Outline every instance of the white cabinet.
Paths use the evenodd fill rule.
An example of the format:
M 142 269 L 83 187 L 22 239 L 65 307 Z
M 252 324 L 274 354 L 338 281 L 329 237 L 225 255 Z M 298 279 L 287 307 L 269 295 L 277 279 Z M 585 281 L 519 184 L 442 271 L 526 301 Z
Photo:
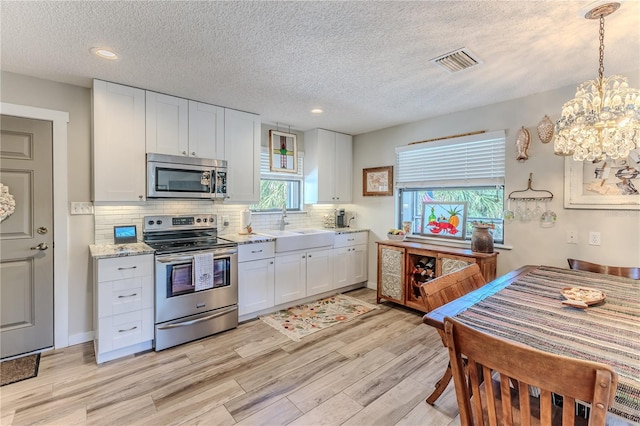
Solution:
M 329 248 L 281 254 L 276 254 L 276 263 L 275 274 L 277 278 L 275 288 L 275 304 L 278 305 L 329 291 L 333 290 L 333 250 Z
M 274 291 L 275 275 L 274 242 L 264 242 L 266 243 L 242 244 L 238 246 L 238 276 L 239 302 L 238 313 L 240 316 L 260 311 L 274 306 Z
M 225 122 L 224 127 L 225 141 L 224 146 L 226 159 L 228 163 L 228 185 L 227 189 L 228 197 L 225 203 L 235 203 L 250 204 L 259 202 L 260 192 L 260 157 L 261 121 L 258 115 L 230 109 L 225 109 Z
M 95 331 L 94 348 L 97 363 L 101 363 L 138 352 L 151 349 L 154 336 L 154 273 L 153 269 L 154 261 L 153 254 L 99 259 L 94 259 L 94 327 Z
M 188 100 L 155 92 L 146 91 L 146 151 L 152 153 L 157 153 L 171 155 L 177 155 L 190 156 L 189 145 L 189 122 L 188 117 L 189 109 Z
M 145 94 L 144 90 L 98 80 L 94 80 L 92 96 L 93 126 L 93 201 L 98 202 L 127 202 L 144 201 L 146 190 L 145 163 Z M 117 169 L 127 173 L 114 173 Z
M 305 203 L 311 204 L 320 203 L 350 203 L 352 199 L 352 136 L 321 129 L 315 129 L 306 132 L 304 137 L 305 149 L 305 162 L 304 169 L 305 173 L 304 192 Z
M 218 106 L 206 104 L 194 101 L 189 101 L 189 152 L 191 156 L 221 160 L 225 160 L 224 139 L 224 108 Z
M 368 236 L 367 232 L 358 232 L 356 233 L 348 233 L 336 235 L 334 247 L 334 289 L 366 281 L 368 276 L 367 269 L 367 246 Z
M 215 159 L 224 159 L 224 108 L 217 106 L 189 100 L 159 93 L 146 91 L 146 151 L 150 153 L 158 153 L 170 155 Z

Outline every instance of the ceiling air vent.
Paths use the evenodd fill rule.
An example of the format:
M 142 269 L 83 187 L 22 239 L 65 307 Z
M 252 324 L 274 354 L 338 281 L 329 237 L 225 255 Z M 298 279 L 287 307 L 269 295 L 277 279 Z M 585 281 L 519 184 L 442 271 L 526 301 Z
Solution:
M 445 69 L 448 73 L 453 73 L 461 71 L 482 63 L 479 59 L 466 48 L 462 48 L 457 50 L 435 58 L 429 61 Z

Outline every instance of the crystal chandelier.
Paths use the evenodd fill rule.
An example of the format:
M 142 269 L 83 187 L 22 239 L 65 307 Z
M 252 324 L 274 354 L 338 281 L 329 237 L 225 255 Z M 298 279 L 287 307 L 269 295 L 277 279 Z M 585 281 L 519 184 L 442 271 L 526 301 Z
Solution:
M 604 77 L 604 18 L 618 9 L 621 3 L 607 3 L 593 8 L 585 15 L 585 19 L 600 19 L 599 38 L 600 43 L 599 58 L 599 71 L 597 80 L 589 80 L 579 85 L 574 98 L 563 105 L 561 118 L 555 123 L 554 153 L 558 155 L 572 155 L 575 161 L 600 161 L 607 157 L 614 159 L 627 157 L 630 151 L 640 146 L 638 142 L 640 135 L 640 90 L 629 88 L 627 78 L 619 75 Z

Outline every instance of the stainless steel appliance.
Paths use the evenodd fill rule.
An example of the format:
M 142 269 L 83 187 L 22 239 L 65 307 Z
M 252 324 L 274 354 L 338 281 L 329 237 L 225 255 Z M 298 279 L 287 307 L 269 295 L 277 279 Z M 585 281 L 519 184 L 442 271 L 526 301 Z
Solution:
M 238 295 L 237 244 L 217 238 L 217 216 L 208 214 L 172 216 L 168 215 L 148 216 L 144 217 L 143 234 L 143 241 L 156 250 L 155 259 L 155 350 L 157 351 L 236 327 L 238 323 Z M 208 266 L 213 276 L 207 289 L 200 289 L 196 272 L 202 265 L 197 264 L 210 253 L 214 258 Z
M 225 199 L 227 195 L 227 161 L 219 160 L 185 157 L 149 153 L 147 157 L 147 198 L 215 199 Z
M 341 228 L 347 227 L 348 226 L 347 222 L 345 209 L 337 209 L 336 212 L 336 227 Z

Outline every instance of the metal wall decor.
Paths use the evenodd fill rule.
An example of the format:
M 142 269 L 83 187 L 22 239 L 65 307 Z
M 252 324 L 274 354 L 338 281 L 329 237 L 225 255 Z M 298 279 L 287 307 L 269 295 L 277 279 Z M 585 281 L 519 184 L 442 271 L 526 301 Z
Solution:
M 523 162 L 528 159 L 528 150 L 530 142 L 530 134 L 528 130 L 523 126 L 518 132 L 516 136 L 516 146 L 517 152 L 516 161 Z
M 554 134 L 554 125 L 550 119 L 546 114 L 540 122 L 537 127 L 537 132 L 541 142 L 545 144 L 549 143 L 553 138 Z

